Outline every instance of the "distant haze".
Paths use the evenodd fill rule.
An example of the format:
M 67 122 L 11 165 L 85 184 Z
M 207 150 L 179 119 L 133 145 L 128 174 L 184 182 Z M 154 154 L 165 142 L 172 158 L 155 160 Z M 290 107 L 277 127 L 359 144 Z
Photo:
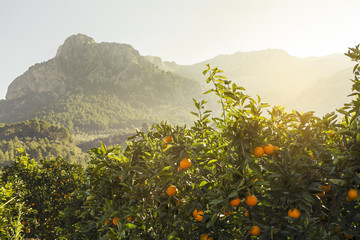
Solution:
M 158 0 L 151 1 L 147 0 L 126 1 L 122 0 L 107 0 L 101 1 L 87 0 L 69 1 L 71 0 L 53 1 L 38 0 L 32 1 L 21 0 L 17 1 L 0 1 L 0 26 L 1 32 L 0 53 L 0 99 L 4 98 L 9 84 L 31 66 L 54 57 L 58 46 L 71 34 L 83 33 L 93 37 L 96 42 L 116 42 L 130 44 L 143 55 L 158 56 L 167 61 L 174 61 L 179 64 L 192 64 L 205 61 L 221 54 L 230 54 L 240 51 L 251 51 L 265 49 L 283 49 L 291 55 L 300 57 L 329 55 L 335 53 L 343 53 L 360 42 L 360 31 L 357 31 L 360 1 L 356 0 L 339 1 L 335 0 L 306 0 L 300 1 L 278 0 L 258 0 L 254 1 L 240 0 L 186 0 L 180 1 Z

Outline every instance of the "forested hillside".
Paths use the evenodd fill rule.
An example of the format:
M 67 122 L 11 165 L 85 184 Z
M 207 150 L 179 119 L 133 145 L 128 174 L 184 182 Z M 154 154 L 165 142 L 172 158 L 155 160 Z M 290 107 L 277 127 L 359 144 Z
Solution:
M 0 134 L 1 138 L 0 143 L 0 165 L 3 165 L 11 163 L 17 154 L 19 149 L 21 148 L 33 158 L 38 160 L 39 159 L 61 156 L 68 161 L 83 164 L 85 163 L 85 156 L 81 151 L 74 143 L 72 137 L 66 128 L 53 125 L 47 122 L 40 120 L 32 120 L 23 122 L 8 124 L 2 124 L 0 127 Z
M 192 98 L 196 98 L 202 94 L 202 90 L 198 82 L 173 73 L 163 71 L 148 61 L 129 45 L 116 43 L 97 43 L 91 38 L 81 34 L 69 36 L 59 48 L 55 57 L 45 62 L 32 66 L 22 75 L 17 78 L 10 84 L 5 101 L 0 101 L 0 122 L 8 123 L 38 118 L 66 127 L 72 132 L 89 133 L 93 131 L 104 131 L 114 129 L 133 129 L 145 123 L 151 124 L 160 120 L 165 120 L 175 123 L 191 122 L 192 118 L 185 114 L 192 109 Z

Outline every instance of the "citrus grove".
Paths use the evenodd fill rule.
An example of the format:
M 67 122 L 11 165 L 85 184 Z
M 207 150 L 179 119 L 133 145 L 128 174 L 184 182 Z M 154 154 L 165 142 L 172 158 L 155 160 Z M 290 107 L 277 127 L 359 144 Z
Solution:
M 36 163 L 24 154 L 3 170 L 1 184 L 4 194 L 0 195 L 1 238 L 15 232 L 28 238 L 65 239 L 360 239 L 360 119 L 360 53 L 359 46 L 350 49 L 347 55 L 355 62 L 352 101 L 337 111 L 341 114 L 329 113 L 321 118 L 314 116 L 312 112 L 301 113 L 296 111 L 287 114 L 281 106 L 271 106 L 247 95 L 245 89 L 228 80 L 219 69 L 209 67 L 203 72 L 207 77 L 206 82 L 213 86 L 206 94 L 214 93 L 218 98 L 222 111 L 221 116 L 211 116 L 212 112 L 206 108 L 206 101 L 194 101 L 196 112 L 191 113 L 198 118 L 191 127 L 170 125 L 165 122 L 155 124 L 148 133 L 139 131 L 131 137 L 125 149 L 118 146 L 107 147 L 103 145 L 90 151 L 90 160 L 84 172 L 77 166 L 57 159 L 40 161 Z M 61 162 L 60 175 L 53 175 L 57 162 Z M 49 174 L 55 179 L 46 178 Z

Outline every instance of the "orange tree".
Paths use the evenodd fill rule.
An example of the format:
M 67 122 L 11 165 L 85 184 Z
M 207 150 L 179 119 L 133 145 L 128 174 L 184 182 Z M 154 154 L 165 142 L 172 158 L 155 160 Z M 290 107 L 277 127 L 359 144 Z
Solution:
M 21 222 L 23 226 L 23 233 L 26 238 L 56 239 L 61 237 L 66 238 L 76 238 L 81 235 L 73 225 L 77 220 L 75 216 L 83 201 L 81 197 L 77 198 L 74 191 L 81 190 L 83 183 L 83 170 L 80 165 L 72 164 L 62 158 L 50 159 L 42 159 L 37 162 L 30 158 L 20 150 L 20 154 L 9 166 L 5 166 L 2 170 L 1 179 L 6 184 L 11 184 L 16 202 L 23 203 L 24 207 Z
M 13 184 L 11 183 L 4 184 L 1 180 L 0 182 L 0 239 L 19 239 L 23 237 L 21 234 L 22 227 L 21 220 L 21 215 L 24 214 L 23 204 L 17 200 L 16 194 L 13 188 Z
M 220 117 L 211 117 L 211 111 L 205 109 L 206 101 L 194 101 L 197 112 L 191 112 L 198 118 L 192 127 L 168 125 L 164 122 L 154 125 L 148 133 L 139 132 L 131 138 L 126 149 L 122 150 L 116 146 L 108 148 L 104 146 L 91 150 L 91 161 L 86 171 L 88 178 L 88 190 L 81 192 L 85 200 L 81 215 L 80 227 L 87 233 L 87 238 L 118 239 L 198 239 L 202 238 L 225 239 L 248 239 L 258 237 L 262 239 L 339 239 L 345 237 L 359 236 L 359 199 L 356 195 L 359 188 L 359 145 L 360 139 L 358 124 L 359 95 L 360 85 L 356 76 L 353 85 L 357 99 L 338 111 L 345 114 L 344 122 L 338 122 L 335 113 L 328 114 L 321 118 L 314 116 L 313 112 L 301 113 L 294 111 L 287 114 L 282 107 L 276 106 L 271 109 L 269 105 L 247 95 L 244 88 L 238 86 L 221 75 L 222 71 L 208 66 L 206 71 L 207 83 L 212 83 L 214 87 L 205 93 L 216 93 L 223 111 Z M 355 60 L 359 60 L 358 47 L 347 54 Z M 357 77 L 359 69 L 357 65 L 354 70 Z M 346 200 L 349 189 L 355 189 L 350 194 Z

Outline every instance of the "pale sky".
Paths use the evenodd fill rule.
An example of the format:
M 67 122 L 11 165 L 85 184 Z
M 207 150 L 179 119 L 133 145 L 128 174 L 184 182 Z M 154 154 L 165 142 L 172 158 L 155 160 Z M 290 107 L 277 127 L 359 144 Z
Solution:
M 9 84 L 34 64 L 46 61 L 55 56 L 57 49 L 69 35 L 82 33 L 92 37 L 97 42 L 114 42 L 130 44 L 143 55 L 159 56 L 164 60 L 173 61 L 179 64 L 191 64 L 203 61 L 221 54 L 230 54 L 240 51 L 251 51 L 272 48 L 283 49 L 291 55 L 300 57 L 328 55 L 334 53 L 345 53 L 347 49 L 360 43 L 359 18 L 360 0 L 202 0 L 50 0 L 0 0 L 0 99 L 4 98 Z

